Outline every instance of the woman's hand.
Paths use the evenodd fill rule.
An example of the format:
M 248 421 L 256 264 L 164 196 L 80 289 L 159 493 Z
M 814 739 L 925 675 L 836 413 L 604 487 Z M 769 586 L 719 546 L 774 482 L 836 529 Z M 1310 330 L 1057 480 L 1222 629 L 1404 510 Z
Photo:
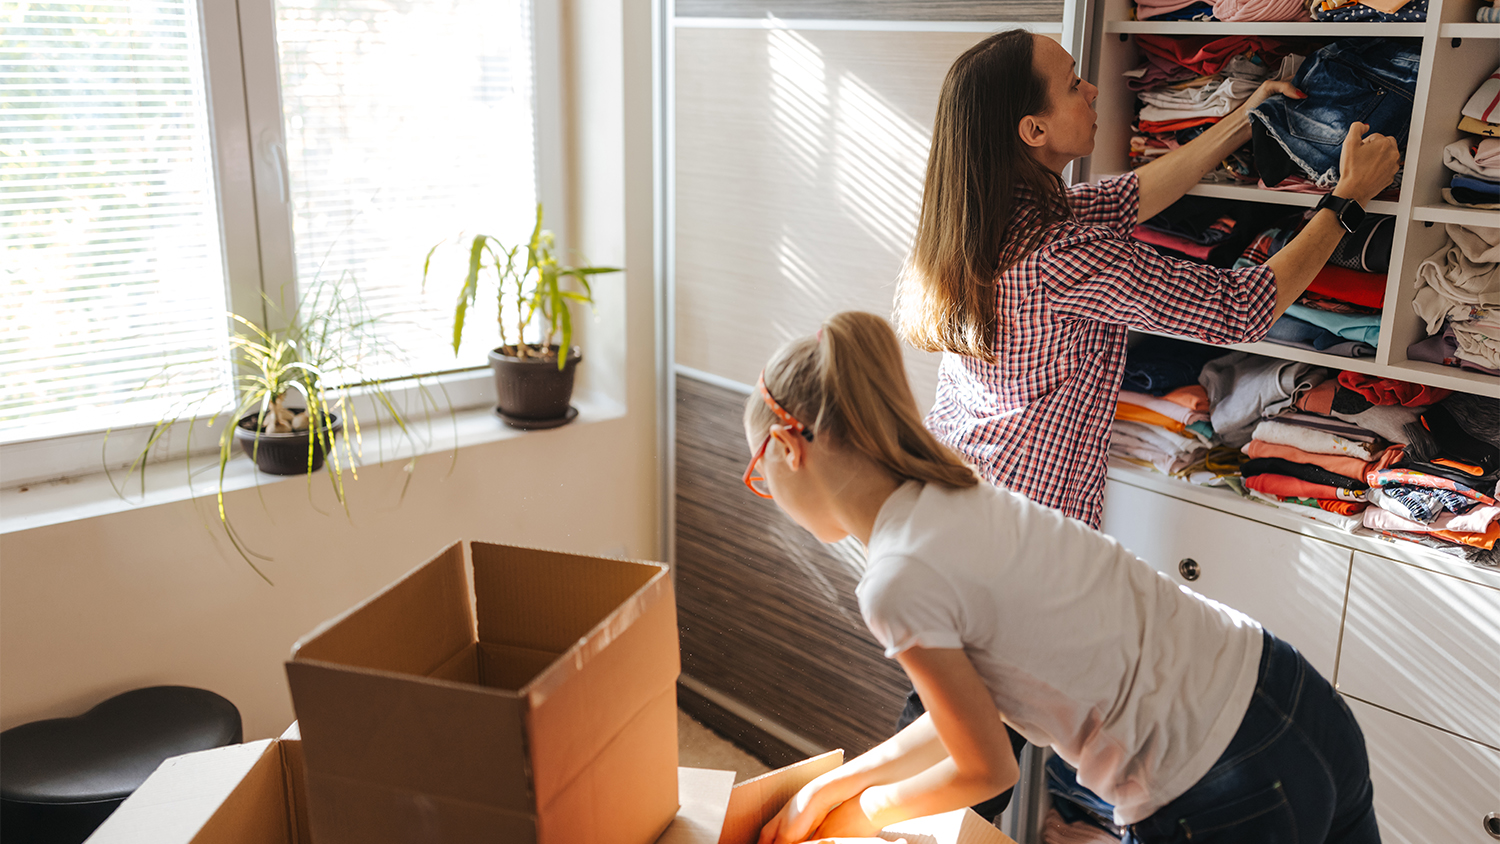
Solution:
M 878 835 L 881 830 L 880 826 L 872 822 L 861 805 L 860 797 L 856 796 L 844 802 L 830 812 L 817 829 L 815 838 L 834 837 L 866 838 Z
M 1307 95 L 1295 87 L 1289 80 L 1268 80 L 1260 85 L 1243 106 L 1246 112 L 1253 109 L 1273 95 L 1280 94 L 1292 99 L 1305 99 Z
M 1357 122 L 1350 127 L 1341 151 L 1339 171 L 1340 181 L 1333 191 L 1336 196 L 1353 199 L 1364 205 L 1390 185 L 1400 168 L 1400 154 L 1396 141 L 1392 138 L 1378 133 L 1365 135 L 1369 125 Z

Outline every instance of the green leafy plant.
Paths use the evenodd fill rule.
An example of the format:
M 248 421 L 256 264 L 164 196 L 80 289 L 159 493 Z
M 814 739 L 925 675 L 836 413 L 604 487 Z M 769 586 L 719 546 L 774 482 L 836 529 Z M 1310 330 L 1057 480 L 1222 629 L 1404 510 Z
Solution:
M 452 343 L 455 355 L 459 352 L 468 309 L 477 303 L 481 277 L 489 270 L 496 280 L 497 319 L 502 352 L 520 358 L 555 357 L 559 371 L 564 368 L 573 333 L 570 303 L 595 306 L 590 276 L 623 271 L 618 267 L 566 266 L 557 260 L 554 234 L 543 229 L 543 206 L 538 202 L 534 227 L 526 244 L 508 247 L 495 237 L 478 233 L 467 245 L 468 259 L 467 270 L 455 307 Z M 444 244 L 440 243 L 429 249 L 423 264 L 424 290 L 434 253 Z M 538 343 L 527 343 L 526 338 L 535 320 Z M 512 315 L 515 340 L 511 341 L 506 325 L 507 314 Z M 568 289 L 563 280 L 574 279 L 579 289 Z
M 123 484 L 116 484 L 107 455 L 109 432 L 105 434 L 105 470 L 116 493 L 123 497 L 132 475 L 140 475 L 141 494 L 145 493 L 145 467 L 164 436 L 179 423 L 208 416 L 208 428 L 224 421 L 218 447 L 216 501 L 218 520 L 234 548 L 261 577 L 271 583 L 252 558 L 271 559 L 250 549 L 235 529 L 225 506 L 225 478 L 235 447 L 235 429 L 249 418 L 253 432 L 252 459 L 258 455 L 264 434 L 308 432 L 307 463 L 309 490 L 317 454 L 321 450 L 335 497 L 348 515 L 344 472 L 358 479 L 357 457 L 363 457 L 362 422 L 354 400 L 356 391 L 371 399 L 377 417 L 387 416 L 408 440 L 414 435 L 410 419 L 397 405 L 387 388 L 396 380 L 413 382 L 425 416 L 439 407 L 421 379 L 381 374 L 392 367 L 393 355 L 386 338 L 376 332 L 380 319 L 367 313 L 356 287 L 346 276 L 333 283 L 313 283 L 291 315 L 266 297 L 267 311 L 289 327 L 270 331 L 239 314 L 227 313 L 233 328 L 228 350 L 235 399 L 232 408 L 214 407 L 223 400 L 221 385 L 190 392 L 154 425 L 126 471 Z M 198 359 L 168 365 L 137 389 L 149 392 L 167 386 L 175 376 L 217 361 Z M 192 477 L 192 424 L 187 425 L 186 468 Z M 407 481 L 416 458 L 409 459 Z

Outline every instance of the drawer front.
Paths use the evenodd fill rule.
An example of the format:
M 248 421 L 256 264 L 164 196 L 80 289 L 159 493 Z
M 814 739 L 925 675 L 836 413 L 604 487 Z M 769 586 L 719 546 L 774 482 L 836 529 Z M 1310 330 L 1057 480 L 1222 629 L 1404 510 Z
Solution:
M 1500 817 L 1500 751 L 1452 735 L 1357 700 L 1345 698 L 1364 732 L 1370 761 L 1375 807 L 1383 844 L 1494 844 L 1500 837 L 1500 829 L 1492 836 L 1487 829 L 1487 817 L 1493 813 Z
M 1500 589 L 1362 553 L 1354 555 L 1342 649 L 1336 680 L 1341 691 L 1492 746 L 1500 746 Z
M 1178 583 L 1251 616 L 1298 649 L 1321 674 L 1332 679 L 1351 550 L 1170 497 L 1112 481 L 1107 484 L 1102 530 Z

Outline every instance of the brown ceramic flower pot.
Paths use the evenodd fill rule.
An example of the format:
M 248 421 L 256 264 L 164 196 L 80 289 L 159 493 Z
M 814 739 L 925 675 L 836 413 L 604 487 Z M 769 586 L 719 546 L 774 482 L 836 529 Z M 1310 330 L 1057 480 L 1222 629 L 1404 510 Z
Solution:
M 494 375 L 498 405 L 495 412 L 508 424 L 520 428 L 551 427 L 568 423 L 578 412 L 570 407 L 577 364 L 581 362 L 581 350 L 575 346 L 570 349 L 562 369 L 558 368 L 556 354 L 559 347 L 551 346 L 552 355 L 521 358 L 513 355 L 514 347 L 503 347 L 492 350 L 488 356 Z
M 257 414 L 252 413 L 241 418 L 234 432 L 235 437 L 245 454 L 253 459 L 260 470 L 269 474 L 284 475 L 306 474 L 310 471 L 308 453 L 310 432 L 306 430 L 283 433 L 256 432 Z M 324 442 L 331 436 L 336 436 L 342 428 L 342 422 L 336 415 L 330 414 L 331 422 L 313 444 L 311 472 L 321 468 L 325 459 Z

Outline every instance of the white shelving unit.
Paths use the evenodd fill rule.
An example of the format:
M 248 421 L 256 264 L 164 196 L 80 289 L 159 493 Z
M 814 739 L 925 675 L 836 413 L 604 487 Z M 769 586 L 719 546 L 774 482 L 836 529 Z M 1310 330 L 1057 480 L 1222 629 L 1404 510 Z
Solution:
M 1381 328 L 1381 340 L 1375 358 L 1355 359 L 1326 355 L 1265 342 L 1235 346 L 1262 355 L 1393 378 L 1500 398 L 1500 378 L 1405 358 L 1407 347 L 1426 336 L 1424 323 L 1411 309 L 1417 266 L 1440 248 L 1446 237 L 1443 223 L 1500 227 L 1500 212 L 1462 208 L 1443 203 L 1440 192 L 1451 176 L 1442 163 L 1442 148 L 1463 135 L 1456 129 L 1462 105 L 1482 80 L 1500 64 L 1500 24 L 1475 24 L 1475 0 L 1430 0 L 1428 21 L 1415 23 L 1223 22 L 1156 22 L 1131 20 L 1132 0 L 1103 0 L 1094 7 L 1091 62 L 1099 88 L 1097 145 L 1087 167 L 1092 178 L 1129 171 L 1129 131 L 1136 101 L 1122 74 L 1142 63 L 1133 35 L 1224 36 L 1239 34 L 1331 40 L 1349 37 L 1420 39 L 1422 56 L 1405 156 L 1405 166 L 1399 200 L 1371 202 L 1368 212 L 1396 217 L 1396 225 Z M 1280 205 L 1312 207 L 1318 196 L 1229 184 L 1205 183 L 1191 190 L 1190 194 Z

